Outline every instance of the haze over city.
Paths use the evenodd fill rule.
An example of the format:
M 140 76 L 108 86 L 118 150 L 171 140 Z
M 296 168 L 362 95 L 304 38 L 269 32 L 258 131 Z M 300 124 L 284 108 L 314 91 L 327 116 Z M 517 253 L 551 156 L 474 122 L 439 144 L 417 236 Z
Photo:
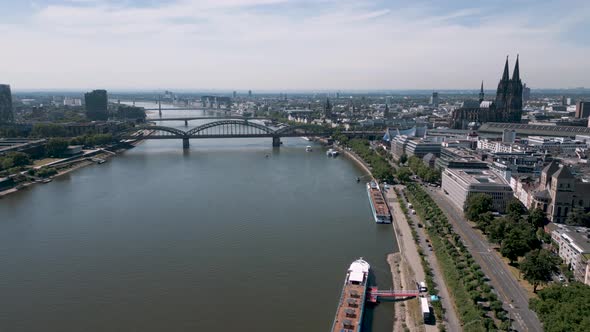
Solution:
M 3 82 L 10 82 L 14 90 L 33 89 L 89 89 L 99 87 L 114 89 L 256 89 L 260 90 L 331 89 L 476 89 L 482 79 L 493 88 L 507 54 L 512 65 L 518 52 L 529 86 L 539 88 L 561 88 L 590 86 L 588 49 L 590 44 L 588 34 L 590 9 L 585 1 L 455 1 L 443 4 L 436 1 L 372 1 L 246 0 L 184 0 L 162 1 L 59 0 L 26 2 L 14 0 L 5 0 L 1 6 L 6 14 L 0 20 L 0 29 L 5 45 L 0 66 Z

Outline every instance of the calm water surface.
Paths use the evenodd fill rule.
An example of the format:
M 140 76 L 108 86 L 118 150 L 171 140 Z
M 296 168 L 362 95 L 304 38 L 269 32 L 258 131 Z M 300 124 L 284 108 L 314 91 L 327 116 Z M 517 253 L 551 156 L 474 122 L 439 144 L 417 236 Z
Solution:
M 304 151 L 309 142 L 295 138 L 284 140 L 284 147 L 272 149 L 270 139 L 191 140 L 191 150 L 183 152 L 180 140 L 147 141 L 102 165 L 91 166 L 0 200 L 0 331 L 327 331 L 331 326 L 346 269 L 352 260 L 362 256 L 372 264 L 375 282 L 388 289 L 392 283 L 385 255 L 396 250 L 391 227 L 373 224 L 363 182 L 356 183 L 355 178 L 364 174 L 355 164 L 344 158 L 327 158 L 321 147 L 315 145 L 313 153 Z M 393 310 L 391 303 L 385 303 L 367 311 L 365 331 L 391 331 Z M 166 115 L 176 116 L 190 113 L 177 110 Z M 161 124 L 184 128 L 183 124 L 166 122 Z

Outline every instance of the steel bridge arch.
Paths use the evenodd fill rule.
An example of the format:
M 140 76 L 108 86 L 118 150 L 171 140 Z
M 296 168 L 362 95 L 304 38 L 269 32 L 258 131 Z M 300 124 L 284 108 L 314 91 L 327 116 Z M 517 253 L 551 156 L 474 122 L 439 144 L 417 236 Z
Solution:
M 142 125 L 140 126 L 136 126 L 128 129 L 122 132 L 121 135 L 122 136 L 129 133 L 135 132 L 140 130 L 144 130 L 161 131 L 169 133 L 176 137 L 181 138 L 183 138 L 187 136 L 187 132 L 184 131 L 176 128 L 168 127 L 164 126 Z
M 217 121 L 207 123 L 194 128 L 186 132 L 186 136 L 198 136 L 202 132 L 206 131 L 208 129 L 216 127 L 220 127 L 228 125 L 242 126 L 254 128 L 262 131 L 267 134 L 271 135 L 275 135 L 276 131 L 270 128 L 260 124 L 255 123 L 245 120 L 223 120 Z

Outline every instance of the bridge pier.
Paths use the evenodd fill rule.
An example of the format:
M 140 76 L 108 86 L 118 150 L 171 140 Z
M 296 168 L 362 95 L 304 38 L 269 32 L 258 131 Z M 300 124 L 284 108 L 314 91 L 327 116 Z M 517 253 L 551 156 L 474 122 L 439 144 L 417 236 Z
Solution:
M 188 120 L 184 120 L 185 127 L 188 126 Z
M 182 139 L 183 145 L 183 149 L 189 149 L 190 145 L 189 138 L 184 138 Z
M 280 140 L 280 137 L 276 136 L 271 139 L 273 139 L 272 144 L 273 147 L 280 147 L 282 143 Z

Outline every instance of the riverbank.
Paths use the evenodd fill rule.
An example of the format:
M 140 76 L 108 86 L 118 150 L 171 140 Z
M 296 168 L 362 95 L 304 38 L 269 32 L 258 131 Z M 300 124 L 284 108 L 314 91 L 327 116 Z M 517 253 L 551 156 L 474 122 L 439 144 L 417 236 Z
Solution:
M 39 168 L 53 166 L 57 167 L 57 174 L 46 178 L 50 181 L 44 182 L 30 181 L 20 182 L 17 186 L 0 192 L 0 199 L 5 196 L 12 194 L 40 183 L 44 184 L 51 181 L 53 179 L 65 175 L 74 171 L 98 163 L 90 159 L 93 158 L 100 159 L 105 161 L 109 160 L 115 156 L 128 150 L 130 148 L 119 148 L 114 152 L 103 149 L 98 150 L 94 153 L 90 154 L 86 154 L 78 157 L 61 159 L 42 166 L 34 167 Z M 139 140 L 130 144 L 133 148 L 143 142 L 143 140 Z M 63 163 L 67 163 L 67 166 L 58 166 Z
M 412 237 L 411 231 L 407 222 L 402 222 L 406 219 L 401 212 L 400 206 L 394 191 L 390 190 L 385 193 L 385 197 L 389 208 L 393 218 L 392 225 L 392 230 L 400 252 L 387 254 L 387 261 L 390 266 L 392 278 L 392 289 L 408 290 L 412 290 L 416 288 L 416 281 L 421 281 L 425 279 L 425 274 L 421 265 L 418 250 Z M 432 332 L 437 331 L 436 326 L 426 325 L 422 324 L 422 317 L 418 301 L 412 299 L 404 301 L 396 301 L 394 305 L 394 318 L 393 331 L 425 331 Z M 374 177 L 368 164 L 352 151 L 342 147 L 334 145 L 341 153 L 356 163 L 362 168 L 374 179 Z
M 351 159 L 362 168 L 366 173 L 370 175 L 373 180 L 375 178 L 374 177 L 368 164 L 352 151 L 350 151 L 335 144 L 332 146 L 339 151 L 344 155 L 350 159 Z

